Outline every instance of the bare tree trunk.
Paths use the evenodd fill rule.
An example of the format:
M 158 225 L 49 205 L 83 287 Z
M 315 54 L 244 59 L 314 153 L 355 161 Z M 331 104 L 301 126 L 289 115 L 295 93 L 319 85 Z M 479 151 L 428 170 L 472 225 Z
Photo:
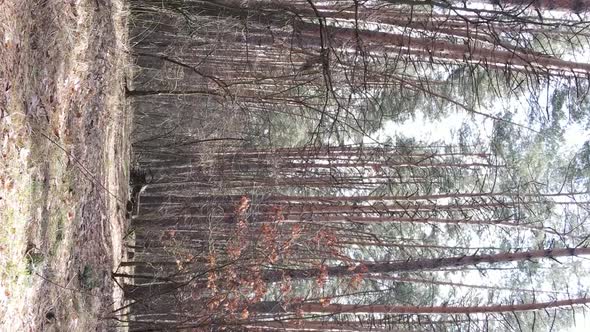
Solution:
M 308 313 L 344 313 L 367 314 L 379 313 L 388 314 L 461 314 L 494 313 L 529 311 L 553 308 L 578 305 L 582 305 L 590 303 L 590 298 L 585 297 L 580 298 L 546 302 L 505 305 L 477 306 L 435 306 L 431 307 L 415 306 L 374 305 L 357 305 L 335 304 L 323 305 L 319 303 L 308 303 L 301 305 L 300 309 Z
M 552 258 L 582 255 L 590 255 L 590 248 L 567 248 L 563 249 L 551 249 L 521 252 L 513 253 L 509 252 L 487 255 L 482 255 L 462 256 L 443 258 L 401 261 L 382 263 L 378 263 L 366 265 L 366 273 L 394 273 L 427 270 L 437 269 L 451 267 L 474 265 L 485 263 L 491 264 L 545 258 Z M 275 282 L 281 280 L 284 274 L 288 275 L 293 279 L 310 278 L 320 276 L 320 269 L 313 268 L 311 269 L 286 269 L 278 271 L 269 271 L 264 274 L 264 279 L 269 282 Z M 353 266 L 334 266 L 326 268 L 328 275 L 340 277 L 353 275 L 360 272 Z

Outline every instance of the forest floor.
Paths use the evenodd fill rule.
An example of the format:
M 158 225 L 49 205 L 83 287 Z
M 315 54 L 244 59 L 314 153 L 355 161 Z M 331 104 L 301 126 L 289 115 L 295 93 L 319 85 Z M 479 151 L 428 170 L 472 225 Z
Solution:
M 0 331 L 109 331 L 110 321 L 104 318 L 122 303 L 122 294 L 111 278 L 111 274 L 121 260 L 123 249 L 122 242 L 125 233 L 129 150 L 127 137 L 129 129 L 124 96 L 124 79 L 128 66 L 126 54 L 126 12 L 122 0 L 42 0 L 36 1 L 0 0 Z

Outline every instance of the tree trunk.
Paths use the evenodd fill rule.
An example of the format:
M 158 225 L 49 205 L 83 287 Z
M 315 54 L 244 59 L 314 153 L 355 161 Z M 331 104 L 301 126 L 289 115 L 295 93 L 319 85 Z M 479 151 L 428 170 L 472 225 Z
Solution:
M 551 249 L 521 252 L 514 253 L 506 252 L 496 254 L 486 255 L 458 256 L 454 257 L 430 259 L 399 261 L 384 263 L 378 263 L 366 265 L 367 270 L 362 273 L 395 273 L 438 269 L 443 268 L 474 265 L 485 263 L 489 264 L 529 260 L 541 258 L 552 258 L 583 255 L 590 255 L 590 248 L 567 248 L 563 249 Z M 276 282 L 281 280 L 284 274 L 289 276 L 293 279 L 312 278 L 320 275 L 320 268 L 313 268 L 311 269 L 291 269 L 267 271 L 262 277 L 269 282 Z M 334 266 L 326 268 L 329 276 L 335 276 L 340 277 L 353 275 L 360 272 L 353 266 Z
M 377 305 L 356 305 L 336 304 L 324 305 L 317 303 L 311 303 L 303 304 L 300 308 L 303 312 L 314 313 L 338 313 L 371 314 L 375 313 L 390 314 L 463 314 L 494 313 L 528 311 L 587 304 L 590 303 L 590 298 L 580 298 L 547 302 L 521 304 L 503 305 L 479 306 L 435 306 L 431 307 L 411 306 Z

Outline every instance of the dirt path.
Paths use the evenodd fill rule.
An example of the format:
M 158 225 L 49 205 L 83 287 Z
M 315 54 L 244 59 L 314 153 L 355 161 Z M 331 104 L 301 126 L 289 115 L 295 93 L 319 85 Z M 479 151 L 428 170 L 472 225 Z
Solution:
M 121 1 L 87 0 L 44 0 L 40 1 L 0 0 L 0 112 L 0 331 L 100 331 L 112 329 L 110 320 L 102 318 L 121 303 L 121 294 L 111 281 L 111 273 L 122 257 L 122 239 L 125 229 L 125 205 L 127 200 L 128 148 L 128 120 L 124 108 L 123 81 L 127 59 L 123 56 L 126 41 L 125 12 Z

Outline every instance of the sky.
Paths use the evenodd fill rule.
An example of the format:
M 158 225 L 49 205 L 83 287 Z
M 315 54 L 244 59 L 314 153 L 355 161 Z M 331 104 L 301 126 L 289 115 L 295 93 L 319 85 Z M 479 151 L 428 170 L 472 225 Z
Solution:
M 474 133 L 478 134 L 483 142 L 488 142 L 493 130 L 493 120 L 484 119 L 480 116 L 473 116 L 466 112 L 452 112 L 436 121 L 425 119 L 421 112 L 416 112 L 416 116 L 412 119 L 400 123 L 392 121 L 386 122 L 380 130 L 371 139 L 364 142 L 368 144 L 375 141 L 383 142 L 390 138 L 401 136 L 408 138 L 413 138 L 424 143 L 443 142 L 449 144 L 457 144 L 457 134 L 464 124 L 468 123 Z M 564 156 L 570 156 L 582 147 L 584 143 L 590 140 L 590 130 L 579 124 L 573 123 L 562 123 L 565 129 L 564 140 L 559 149 L 558 154 Z M 477 109 L 484 113 L 489 113 L 504 109 L 515 111 L 513 121 L 525 125 L 527 124 L 527 117 L 528 101 L 523 96 L 518 100 L 498 100 L 492 109 Z M 575 319 L 575 325 L 565 332 L 590 332 L 590 313 L 582 309 L 576 310 Z M 583 62 L 590 58 L 590 48 L 574 54 L 567 54 L 563 57 L 567 60 Z M 547 87 L 538 95 L 545 96 L 552 95 L 553 87 Z M 540 109 L 544 109 L 547 104 L 547 99 L 540 98 L 539 103 Z M 465 282 L 477 284 L 482 282 L 472 277 Z M 586 285 L 590 286 L 590 274 L 584 278 Z M 585 262 L 586 271 L 590 271 L 590 259 Z M 564 13 L 554 12 L 555 17 L 563 17 Z M 564 108 L 568 106 L 566 102 Z
M 474 123 L 472 116 L 463 112 L 453 113 L 446 117 L 441 118 L 439 121 L 425 120 L 419 111 L 417 116 L 413 119 L 400 123 L 392 121 L 387 122 L 377 134 L 375 138 L 379 141 L 383 141 L 388 137 L 402 136 L 407 137 L 411 137 L 426 143 L 442 142 L 449 143 L 456 143 L 456 134 L 464 123 L 469 123 L 476 128 L 483 140 L 491 136 L 493 125 L 492 120 L 477 121 L 477 116 Z M 566 128 L 566 133 L 564 136 L 564 143 L 560 146 L 561 153 L 569 154 L 578 150 L 586 141 L 590 140 L 590 131 L 579 124 L 569 124 Z M 567 331 L 563 332 L 590 332 L 590 314 L 580 308 L 576 310 L 575 319 L 576 324 Z M 465 280 L 467 283 L 476 284 L 481 283 L 479 275 L 473 275 Z M 590 274 L 585 279 L 587 285 L 590 285 Z M 590 259 L 586 263 L 587 271 L 590 271 Z

